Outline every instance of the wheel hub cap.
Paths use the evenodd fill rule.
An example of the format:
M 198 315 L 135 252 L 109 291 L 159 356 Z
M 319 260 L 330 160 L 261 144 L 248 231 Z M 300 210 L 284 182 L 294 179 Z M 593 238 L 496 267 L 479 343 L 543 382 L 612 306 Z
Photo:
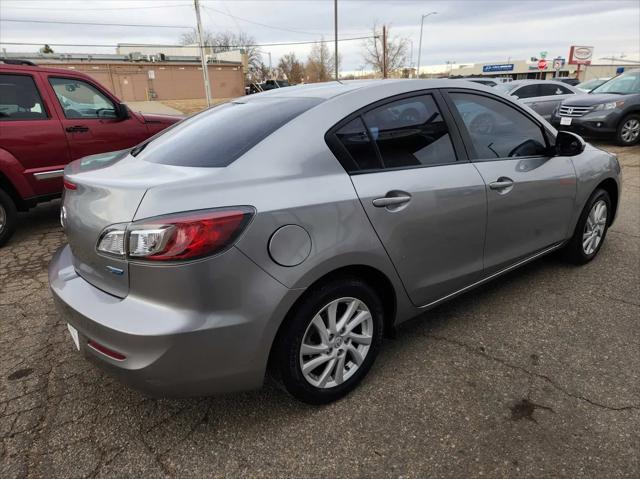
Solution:
M 630 119 L 624 123 L 621 134 L 622 138 L 625 142 L 632 142 L 636 140 L 640 134 L 640 121 L 634 119 Z
M 604 234 L 607 222 L 607 204 L 602 200 L 600 200 L 594 204 L 587 218 L 582 239 L 583 240 L 582 244 L 584 253 L 590 255 L 596 251 L 601 241 Z
M 324 389 L 337 386 L 350 378 L 361 366 L 369 351 L 373 335 L 373 320 L 370 311 L 364 302 L 352 297 L 346 297 L 335 300 L 324 306 L 312 319 L 305 332 L 300 349 L 299 359 L 301 370 L 307 382 L 316 387 Z

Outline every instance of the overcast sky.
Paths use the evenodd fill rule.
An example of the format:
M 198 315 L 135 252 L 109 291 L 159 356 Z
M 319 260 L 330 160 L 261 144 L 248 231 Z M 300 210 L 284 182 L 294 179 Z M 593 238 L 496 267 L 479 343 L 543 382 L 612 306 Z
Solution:
M 370 34 L 374 23 L 390 25 L 392 34 L 413 40 L 413 63 L 417 61 L 421 13 L 438 12 L 425 20 L 422 54 L 422 64 L 465 63 L 527 59 L 546 50 L 550 57 L 567 56 L 571 44 L 595 46 L 595 59 L 623 54 L 630 59 L 640 59 L 640 0 L 567 0 L 563 1 L 511 0 L 488 1 L 474 0 L 420 1 L 403 0 L 389 1 L 339 0 L 339 34 L 341 38 L 352 38 Z M 202 19 L 205 29 L 213 32 L 241 30 L 253 36 L 257 43 L 301 42 L 333 38 L 333 0 L 263 0 L 201 0 L 203 7 Z M 195 26 L 193 2 L 188 0 L 0 0 L 0 20 L 46 20 L 180 26 Z M 68 25 L 0 21 L 0 42 L 7 51 L 37 51 L 37 46 L 6 45 L 6 42 L 92 44 L 114 45 L 118 43 L 174 44 L 187 29 Z M 362 57 L 362 40 L 340 42 L 343 71 L 360 70 L 364 64 Z M 263 50 L 272 52 L 274 67 L 280 55 L 292 51 L 305 59 L 309 49 L 308 45 L 265 46 Z M 116 50 L 111 47 L 54 47 L 55 52 L 81 52 L 110 53 Z

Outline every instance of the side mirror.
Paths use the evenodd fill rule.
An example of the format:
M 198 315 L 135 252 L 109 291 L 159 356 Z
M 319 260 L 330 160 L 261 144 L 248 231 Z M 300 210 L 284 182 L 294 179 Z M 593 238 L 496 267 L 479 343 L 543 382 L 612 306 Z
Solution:
M 119 103 L 115 105 L 116 118 L 119 120 L 125 120 L 129 118 L 129 110 L 127 106 L 123 103 Z
M 584 140 L 579 135 L 566 131 L 559 131 L 556 137 L 555 146 L 557 156 L 575 156 L 580 154 L 584 151 L 586 144 Z

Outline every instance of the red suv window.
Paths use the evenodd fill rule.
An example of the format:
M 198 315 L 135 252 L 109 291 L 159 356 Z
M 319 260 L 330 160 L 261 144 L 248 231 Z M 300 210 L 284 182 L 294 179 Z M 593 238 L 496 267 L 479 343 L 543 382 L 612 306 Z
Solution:
M 48 118 L 43 102 L 32 77 L 27 75 L 0 74 L 0 121 L 33 120 L 44 119 Z

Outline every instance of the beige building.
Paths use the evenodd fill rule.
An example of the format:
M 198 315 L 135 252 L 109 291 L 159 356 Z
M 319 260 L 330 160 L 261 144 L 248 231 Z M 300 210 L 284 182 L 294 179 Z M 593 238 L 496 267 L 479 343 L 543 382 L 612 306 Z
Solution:
M 195 99 L 205 97 L 202 70 L 199 62 L 158 62 L 100 61 L 57 61 L 40 59 L 36 61 L 40 65 L 83 72 L 93 77 L 121 99 L 127 101 Z M 244 77 L 242 65 L 238 63 L 208 64 L 212 92 L 213 98 L 231 98 L 244 95 Z

